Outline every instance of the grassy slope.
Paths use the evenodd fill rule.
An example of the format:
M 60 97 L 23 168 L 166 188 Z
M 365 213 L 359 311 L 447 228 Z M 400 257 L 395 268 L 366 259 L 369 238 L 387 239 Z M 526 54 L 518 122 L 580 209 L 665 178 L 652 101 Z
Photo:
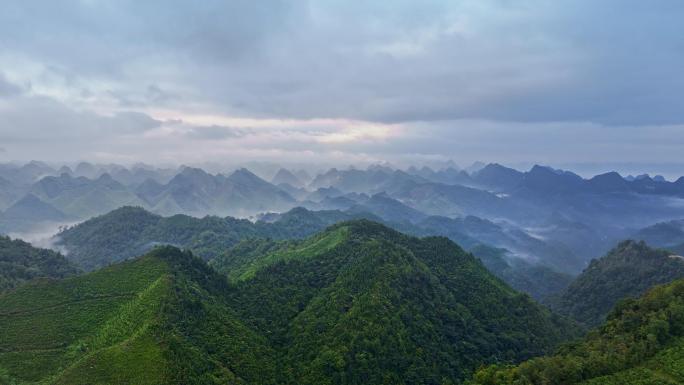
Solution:
M 152 384 L 175 383 L 267 383 L 274 377 L 269 360 L 263 361 L 272 354 L 265 346 L 263 339 L 237 321 L 221 299 L 220 292 L 225 289 L 225 281 L 208 269 L 204 263 L 173 248 L 160 248 L 141 258 L 115 265 L 87 275 L 58 281 L 44 280 L 25 285 L 0 297 L 0 382 L 72 384 Z

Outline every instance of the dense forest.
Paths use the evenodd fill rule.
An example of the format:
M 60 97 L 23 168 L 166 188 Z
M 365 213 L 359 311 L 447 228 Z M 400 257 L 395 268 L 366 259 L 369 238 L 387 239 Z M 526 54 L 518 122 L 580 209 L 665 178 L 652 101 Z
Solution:
M 514 290 L 488 272 L 480 261 L 444 237 L 414 238 L 369 221 L 344 222 L 303 241 L 256 241 L 243 243 L 244 258 L 232 262 L 230 280 L 213 270 L 201 259 L 171 247 L 159 247 L 143 257 L 124 262 L 87 274 L 59 281 L 37 281 L 0 296 L 0 376 L 6 381 L 70 384 L 102 383 L 367 384 L 444 384 L 461 382 L 482 364 L 500 362 L 513 363 L 552 351 L 558 344 L 579 335 L 580 330 Z
M 670 251 L 650 248 L 644 242 L 624 241 L 599 260 L 593 260 L 587 268 L 559 297 L 549 301 L 553 309 L 576 320 L 585 325 L 592 327 L 601 324 L 608 313 L 619 300 L 629 297 L 638 297 L 651 287 L 660 284 L 668 283 L 680 278 L 684 278 L 684 259 L 674 255 Z
M 563 346 L 555 355 L 533 359 L 516 366 L 495 365 L 477 372 L 471 385 L 542 385 L 551 384 L 622 385 L 631 384 L 654 385 L 673 385 L 684 383 L 684 280 L 678 280 L 668 285 L 656 287 L 640 298 L 623 300 L 611 311 L 605 324 L 590 333 L 582 341 Z
M 21 240 L 14 240 L 8 237 L 0 236 L 0 292 L 15 287 L 21 283 L 36 278 L 44 277 L 49 278 L 61 278 L 78 273 L 79 269 L 70 263 L 60 254 L 51 250 L 36 248 Z
M 470 217 L 460 221 L 434 217 L 428 218 L 420 226 L 405 222 L 400 223 L 383 221 L 373 214 L 361 210 L 350 212 L 335 210 L 312 211 L 299 207 L 282 214 L 269 214 L 254 222 L 228 217 L 222 218 L 211 216 L 196 218 L 184 215 L 164 217 L 151 213 L 140 207 L 123 207 L 106 214 L 89 220 L 64 230 L 57 237 L 59 245 L 69 252 L 67 257 L 75 264 L 88 271 L 143 254 L 157 245 L 168 244 L 188 249 L 220 269 L 225 263 L 224 270 L 245 256 L 249 247 L 257 247 L 253 242 L 289 241 L 300 240 L 320 231 L 333 224 L 345 220 L 364 218 L 379 222 L 405 233 L 420 236 L 443 235 L 467 248 L 484 262 L 488 269 L 515 289 L 529 294 L 538 301 L 543 301 L 564 289 L 572 279 L 568 274 L 561 273 L 542 264 L 529 262 L 513 255 L 506 249 L 488 246 L 464 234 L 465 230 L 480 234 L 493 241 L 492 234 L 501 235 L 502 229 L 492 223 Z

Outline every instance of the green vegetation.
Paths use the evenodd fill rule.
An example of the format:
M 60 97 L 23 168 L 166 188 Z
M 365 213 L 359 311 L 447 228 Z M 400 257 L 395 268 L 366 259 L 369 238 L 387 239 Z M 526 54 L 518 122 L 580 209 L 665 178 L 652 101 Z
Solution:
M 550 305 L 561 314 L 571 317 L 579 322 L 591 327 L 596 326 L 603 322 L 610 309 L 620 300 L 627 297 L 638 297 L 652 286 L 671 282 L 684 276 L 684 259 L 674 256 L 668 251 L 649 248 L 644 242 L 624 241 L 599 260 L 593 260 L 587 268 L 562 294 L 559 298 L 550 301 Z
M 532 359 L 517 366 L 507 366 L 497 365 L 478 370 L 471 385 L 544 385 L 548 384 L 623 385 L 672 385 L 684 383 L 684 280 L 678 280 L 668 285 L 657 287 L 647 292 L 642 298 L 622 300 L 613 310 L 604 325 L 590 333 L 583 341 L 562 347 L 556 355 Z
M 577 335 L 577 329 L 491 275 L 478 260 L 444 237 L 414 238 L 369 221 L 344 222 L 303 241 L 246 240 L 212 263 L 233 278 L 231 282 L 198 258 L 170 246 L 159 247 L 144 256 L 77 277 L 32 282 L 0 296 L 0 383 L 39 384 L 302 384 L 448 384 L 462 381 L 481 365 L 498 362 L 513 363 L 552 351 L 558 344 Z
M 263 344 L 264 340 L 239 322 L 223 300 L 227 287 L 224 279 L 210 269 L 200 260 L 174 248 L 167 247 L 156 249 L 144 257 L 112 266 L 90 274 L 57 281 L 39 281 L 25 285 L 0 296 L 0 383 L 91 384 L 159 384 L 268 383 L 273 376 L 271 350 Z
M 200 219 L 184 215 L 164 217 L 151 213 L 140 207 L 123 207 L 107 214 L 89 220 L 60 233 L 60 244 L 69 251 L 68 258 L 77 265 L 88 271 L 143 254 L 155 246 L 166 244 L 191 250 L 195 254 L 210 262 L 212 266 L 236 279 L 238 275 L 234 268 L 242 265 L 243 259 L 251 260 L 259 254 L 263 257 L 269 253 L 258 248 L 257 244 L 290 240 L 288 247 L 279 244 L 278 248 L 294 247 L 294 241 L 310 236 L 339 221 L 365 218 L 383 223 L 405 233 L 421 236 L 443 235 L 466 247 L 473 247 L 472 252 L 479 257 L 494 274 L 516 289 L 525 292 L 541 302 L 563 290 L 570 283 L 571 278 L 548 267 L 527 263 L 519 258 L 507 258 L 507 250 L 484 246 L 477 240 L 465 235 L 466 232 L 474 232 L 494 242 L 503 235 L 503 230 L 493 223 L 472 217 L 461 220 L 432 217 L 419 226 L 408 223 L 387 223 L 366 212 L 343 212 L 334 210 L 310 211 L 303 208 L 295 208 L 283 214 L 272 214 L 254 223 L 247 220 L 209 216 Z M 545 255 L 544 250 L 537 250 L 541 255 Z M 494 261 L 501 260 L 501 267 Z
M 197 255 L 206 260 L 212 259 L 243 240 L 253 238 L 294 239 L 307 237 L 338 221 L 350 217 L 339 212 L 321 212 L 313 213 L 304 209 L 294 209 L 283 215 L 275 223 L 261 222 L 253 223 L 249 221 L 229 217 L 223 218 L 211 216 L 200 218 L 183 215 L 164 217 L 151 213 L 140 207 L 123 207 L 109 213 L 89 220 L 59 233 L 60 245 L 69 250 L 68 259 L 87 270 L 93 270 L 123 260 L 140 255 L 158 245 L 167 244 L 192 250 Z
M 512 257 L 507 257 L 508 251 L 504 249 L 492 247 L 480 244 L 474 247 L 470 250 L 475 256 L 482 260 L 483 264 L 495 275 L 517 290 L 529 294 L 538 301 L 545 303 L 554 296 L 560 293 L 568 287 L 573 280 L 572 276 L 562 273 L 556 271 L 547 266 L 529 263 L 520 258 Z
M 52 278 L 63 278 L 77 273 L 78 269 L 72 265 L 60 254 L 51 250 L 36 248 L 25 242 L 20 240 L 13 240 L 7 237 L 0 236 L 0 292 L 13 288 L 21 283 L 32 279 L 41 277 Z
M 252 243 L 247 251 L 263 247 L 268 253 L 254 260 L 259 269 L 238 268 L 237 281 L 232 287 L 231 302 L 242 320 L 267 338 L 279 355 L 279 383 L 316 384 L 433 384 L 456 383 L 481 364 L 489 362 L 514 362 L 550 351 L 557 343 L 577 334 L 577 329 L 536 304 L 527 296 L 514 291 L 489 273 L 479 261 L 445 238 L 435 237 L 420 239 L 404 235 L 368 220 L 340 223 L 306 241 L 294 244 Z

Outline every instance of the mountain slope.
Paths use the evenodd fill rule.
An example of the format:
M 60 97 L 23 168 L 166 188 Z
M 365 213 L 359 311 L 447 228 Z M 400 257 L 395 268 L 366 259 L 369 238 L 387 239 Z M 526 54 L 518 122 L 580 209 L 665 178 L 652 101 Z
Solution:
M 227 270 L 237 280 L 230 301 L 243 320 L 267 337 L 297 384 L 357 383 L 376 384 L 386 383 L 431 384 L 450 383 L 459 380 L 483 363 L 498 361 L 513 362 L 546 352 L 574 332 L 572 327 L 491 275 L 479 261 L 445 238 L 436 237 L 420 239 L 407 236 L 376 223 L 360 220 L 336 225 L 306 241 L 279 245 L 257 244 L 248 251 L 262 247 L 265 254 L 254 252 L 240 264 Z
M 568 316 L 588 326 L 595 326 L 601 323 L 608 312 L 621 299 L 627 297 L 636 297 L 642 294 L 649 288 L 655 285 L 671 282 L 680 278 L 684 278 L 684 259 L 672 255 L 669 251 L 652 249 L 643 242 L 624 241 L 602 258 L 592 261 L 589 266 L 563 293 L 559 298 L 551 303 L 552 307 L 560 313 Z
M 598 385 L 674 385 L 684 383 L 684 280 L 678 280 L 668 285 L 655 287 L 640 298 L 622 301 L 611 312 L 606 323 L 579 342 L 560 349 L 556 355 L 532 359 L 516 367 L 494 366 L 479 371 L 470 385 L 509 385 L 518 384 L 535 385 L 558 384 L 571 385 L 575 384 Z
M 35 248 L 28 243 L 20 240 L 13 240 L 7 237 L 0 236 L 0 292 L 13 288 L 26 281 L 36 278 L 44 277 L 55 278 L 62 278 L 78 273 L 78 269 L 67 261 L 62 255 L 51 250 Z
M 340 220 L 351 219 L 355 216 L 333 211 L 323 211 L 314 213 L 304 209 L 296 208 L 286 213 L 277 215 L 277 219 L 272 223 L 260 221 L 255 223 L 245 220 L 228 217 L 224 218 L 210 216 L 199 218 L 182 215 L 164 217 L 151 213 L 140 207 L 123 207 L 104 215 L 93 218 L 63 231 L 57 235 L 58 245 L 66 248 L 69 259 L 86 270 L 91 270 L 139 255 L 159 244 L 168 244 L 189 249 L 199 256 L 208 260 L 219 255 L 242 240 L 250 238 L 292 239 L 306 237 Z
M 0 382 L 42 382 L 56 384 L 83 384 L 106 383 L 129 384 L 269 384 L 274 376 L 271 349 L 265 346 L 264 340 L 233 317 L 223 298 L 226 288 L 225 281 L 199 260 L 174 248 L 158 248 L 142 258 L 109 267 L 87 275 L 58 281 L 43 281 L 30 284 L 0 296 Z
M 0 232 L 11 232 L 27 230 L 41 223 L 50 222 L 63 222 L 69 219 L 67 215 L 51 205 L 44 202 L 34 195 L 29 193 L 6 209 L 4 212 L 0 213 Z

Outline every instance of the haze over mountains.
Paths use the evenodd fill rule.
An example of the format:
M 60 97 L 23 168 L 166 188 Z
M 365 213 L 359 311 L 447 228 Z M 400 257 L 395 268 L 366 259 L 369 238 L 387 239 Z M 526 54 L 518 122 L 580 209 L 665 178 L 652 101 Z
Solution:
M 0 232 L 8 234 L 25 234 L 47 228 L 56 234 L 58 225 L 72 224 L 112 211 L 123 206 L 138 206 L 158 215 L 227 216 L 268 220 L 268 213 L 282 213 L 300 206 L 314 211 L 335 210 L 354 216 L 371 215 L 403 230 L 418 234 L 446 235 L 469 248 L 479 244 L 506 249 L 509 256 L 549 267 L 559 272 L 577 274 L 584 268 L 590 259 L 602 255 L 617 242 L 657 223 L 684 218 L 684 177 L 671 182 L 661 177 L 624 177 L 612 172 L 585 179 L 571 172 L 536 165 L 527 171 L 520 171 L 497 164 L 475 165 L 468 170 L 458 169 L 455 165 L 437 170 L 426 167 L 410 167 L 404 170 L 379 165 L 361 169 L 330 169 L 313 176 L 302 170 L 278 169 L 269 181 L 244 168 L 225 173 L 211 174 L 199 168 L 185 167 L 174 169 L 138 165 L 128 168 L 117 165 L 96 165 L 84 162 L 72 167 L 54 167 L 35 161 L 22 165 L 5 164 L 0 166 Z M 655 245 L 672 246 L 684 243 L 684 238 Z

